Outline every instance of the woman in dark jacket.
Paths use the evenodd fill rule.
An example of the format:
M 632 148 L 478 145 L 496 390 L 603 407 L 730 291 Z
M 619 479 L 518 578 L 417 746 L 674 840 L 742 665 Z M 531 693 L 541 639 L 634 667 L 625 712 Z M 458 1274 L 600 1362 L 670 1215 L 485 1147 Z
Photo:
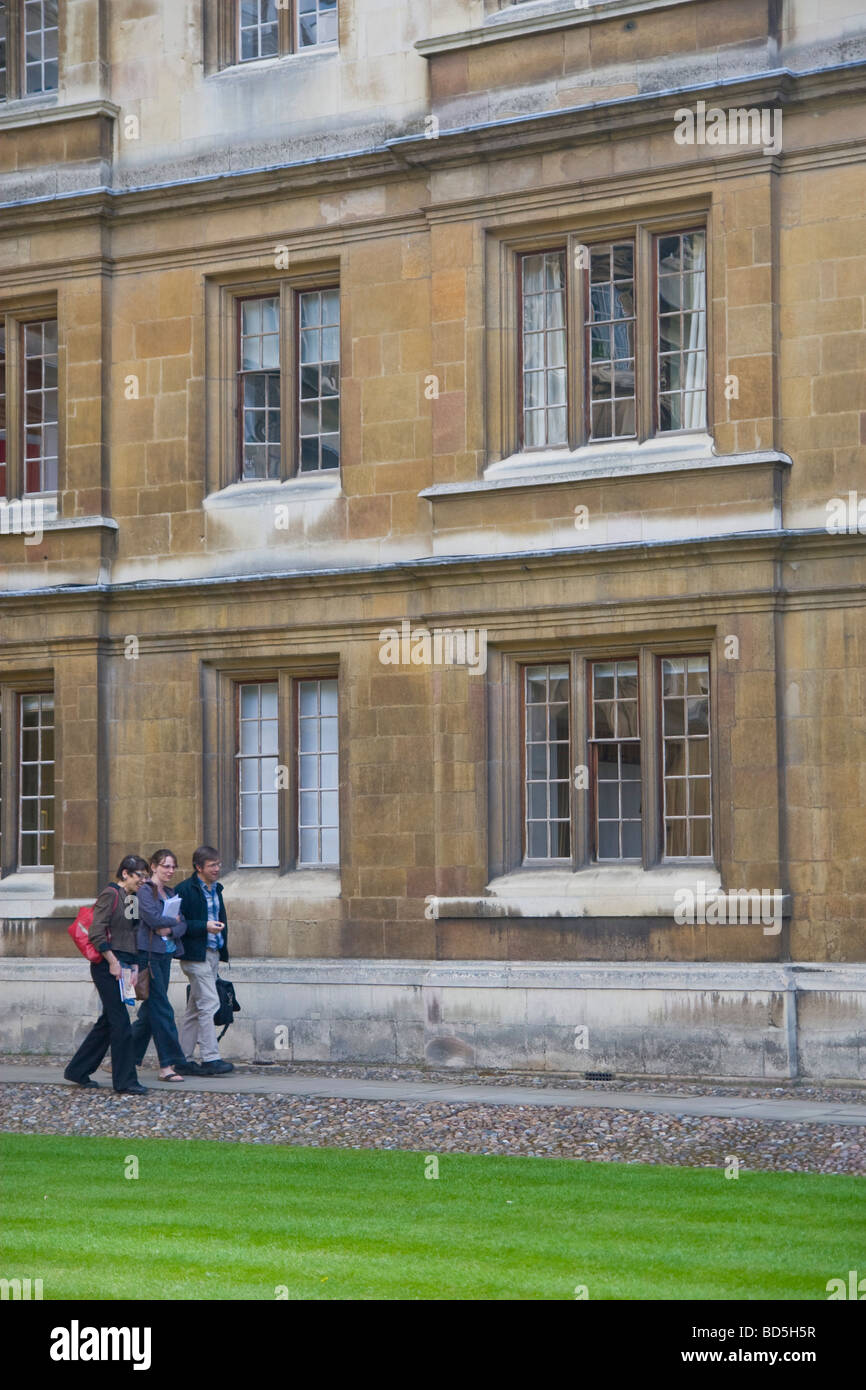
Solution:
M 102 961 L 90 964 L 91 976 L 102 1001 L 102 1012 L 65 1070 L 64 1078 L 86 1088 L 100 1085 L 90 1075 L 99 1065 L 110 1045 L 111 1051 L 112 1081 L 115 1092 L 145 1094 L 147 1089 L 139 1084 L 133 1057 L 132 1032 L 127 1005 L 123 1002 L 119 984 L 122 966 L 137 968 L 139 956 L 136 934 L 138 910 L 136 894 L 148 871 L 147 861 L 136 855 L 128 855 L 121 861 L 115 880 L 101 891 L 94 907 L 92 924 L 88 933 L 91 945 L 102 954 Z
M 173 895 L 169 883 L 177 870 L 177 858 L 171 850 L 161 848 L 150 859 L 151 876 L 141 887 L 138 894 L 139 912 L 138 944 L 140 969 L 149 965 L 151 974 L 148 998 L 142 1002 L 132 1030 L 135 1066 L 140 1067 L 152 1035 L 160 1062 L 159 1080 L 179 1083 L 185 1074 L 199 1072 L 198 1065 L 187 1062 L 178 1037 L 174 1015 L 168 996 L 172 959 L 183 956 L 183 937 L 186 931 L 186 921 L 180 913 L 175 917 L 165 915 L 165 904 Z

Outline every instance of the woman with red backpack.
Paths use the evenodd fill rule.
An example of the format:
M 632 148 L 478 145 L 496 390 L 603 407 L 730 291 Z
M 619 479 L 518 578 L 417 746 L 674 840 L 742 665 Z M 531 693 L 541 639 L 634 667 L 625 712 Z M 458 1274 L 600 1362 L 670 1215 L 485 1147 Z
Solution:
M 147 862 L 139 855 L 128 855 L 120 862 L 115 879 L 101 891 L 94 907 L 92 922 L 88 930 L 89 944 L 100 956 L 90 964 L 91 976 L 102 1001 L 102 1012 L 64 1071 L 65 1078 L 83 1087 L 95 1087 L 99 1085 L 90 1075 L 98 1067 L 110 1045 L 113 1089 L 120 1093 L 147 1094 L 147 1089 L 139 1084 L 134 1062 L 132 1031 L 128 1008 L 121 991 L 121 968 L 138 968 L 139 956 L 137 938 L 138 916 L 137 891 L 149 872 Z

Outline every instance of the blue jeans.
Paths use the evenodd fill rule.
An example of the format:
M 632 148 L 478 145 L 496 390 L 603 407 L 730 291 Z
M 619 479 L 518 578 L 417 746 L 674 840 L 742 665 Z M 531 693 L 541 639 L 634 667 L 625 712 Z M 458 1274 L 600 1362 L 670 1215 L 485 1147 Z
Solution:
M 147 952 L 141 952 L 139 958 L 140 969 L 149 964 L 151 973 L 149 998 L 140 1004 L 137 1017 L 132 1027 L 133 1053 L 136 1066 L 140 1066 L 152 1035 L 154 1040 L 161 1068 L 184 1064 L 186 1059 L 180 1045 L 173 1010 L 168 998 L 168 990 L 172 955 L 156 954 L 149 957 Z

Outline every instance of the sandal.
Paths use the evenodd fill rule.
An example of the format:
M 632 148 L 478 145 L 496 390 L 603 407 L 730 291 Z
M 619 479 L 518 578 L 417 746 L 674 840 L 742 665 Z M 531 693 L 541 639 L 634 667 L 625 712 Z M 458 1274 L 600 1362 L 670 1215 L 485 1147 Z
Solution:
M 185 1078 L 181 1075 L 172 1069 L 165 1075 L 160 1074 L 158 1078 L 160 1081 L 167 1082 L 182 1082 Z

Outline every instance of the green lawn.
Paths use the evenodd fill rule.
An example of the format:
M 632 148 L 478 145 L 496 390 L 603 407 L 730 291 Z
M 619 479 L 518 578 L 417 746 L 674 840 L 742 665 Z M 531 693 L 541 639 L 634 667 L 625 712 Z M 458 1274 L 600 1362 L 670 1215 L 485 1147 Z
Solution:
M 733 1181 L 718 1170 L 467 1155 L 439 1157 L 439 1179 L 425 1179 L 425 1155 L 407 1152 L 299 1148 L 199 1141 L 130 1140 L 0 1135 L 0 1194 L 2 1198 L 0 1276 L 43 1278 L 44 1298 L 274 1299 L 276 1286 L 287 1286 L 290 1299 L 573 1300 L 576 1286 L 587 1285 L 589 1299 L 826 1299 L 826 1280 L 862 1267 L 866 1224 L 866 1178 L 743 1172 Z M 138 1157 L 139 1178 L 124 1177 L 127 1155 Z

